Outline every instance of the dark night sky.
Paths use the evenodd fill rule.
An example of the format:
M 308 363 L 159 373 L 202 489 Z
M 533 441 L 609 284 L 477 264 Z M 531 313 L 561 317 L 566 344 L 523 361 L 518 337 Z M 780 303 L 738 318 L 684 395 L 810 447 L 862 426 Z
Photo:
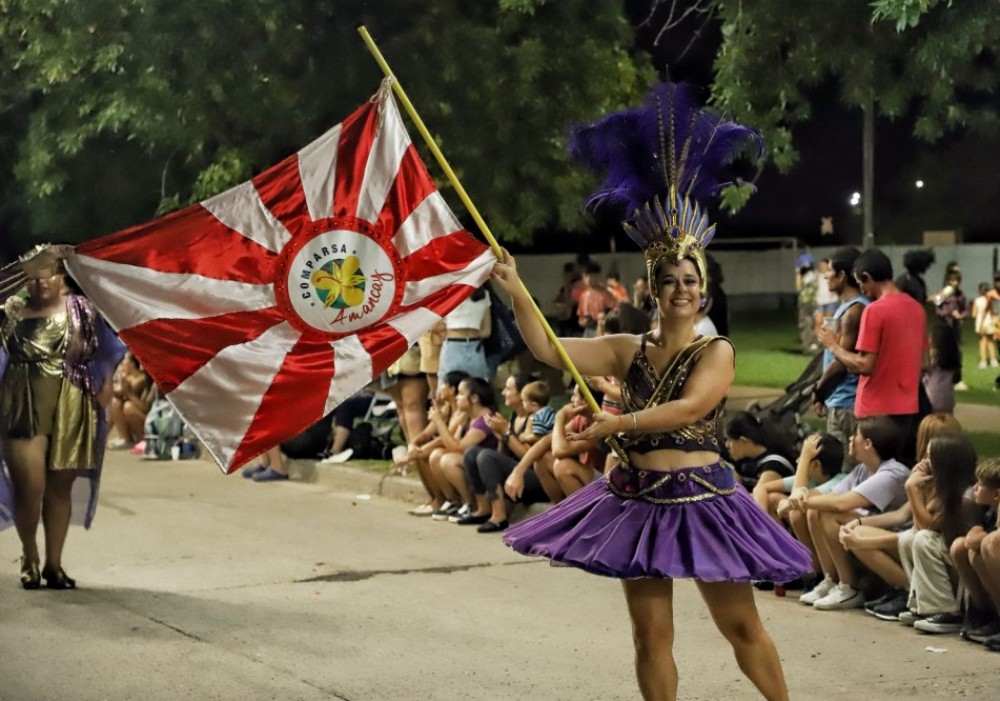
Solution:
M 861 212 L 847 204 L 852 192 L 862 191 L 862 112 L 841 105 L 837 81 L 833 77 L 813 92 L 813 118 L 792 128 L 800 161 L 787 175 L 769 165 L 757 181 L 758 191 L 747 206 L 733 217 L 720 213 L 716 217 L 719 238 L 754 236 L 796 236 L 806 245 L 861 244 Z M 953 135 L 932 146 L 912 137 L 912 120 L 877 119 L 875 142 L 875 239 L 884 242 L 919 244 L 923 229 L 959 229 L 967 242 L 1000 240 L 1000 201 L 995 196 L 995 177 L 990 159 L 981 158 L 982 153 L 1000 153 L 1000 140 L 967 135 Z M 665 37 L 658 48 L 652 45 L 654 31 L 637 28 L 637 45 L 648 50 L 661 76 L 703 87 L 706 98 L 712 77 L 712 63 L 721 38 L 715 23 L 702 24 L 700 20 L 670 34 L 673 44 Z M 601 224 L 601 233 L 582 243 L 579 236 L 558 235 L 538 236 L 532 249 L 570 250 L 584 244 L 594 251 L 607 250 L 609 235 L 618 228 L 613 220 Z M 820 236 L 820 219 L 825 216 L 834 217 L 834 236 Z M 700 33 L 681 58 L 687 42 L 678 38 L 690 36 L 701 27 Z M 618 250 L 628 250 L 628 240 L 618 232 Z M 920 191 L 914 186 L 918 178 L 927 184 Z

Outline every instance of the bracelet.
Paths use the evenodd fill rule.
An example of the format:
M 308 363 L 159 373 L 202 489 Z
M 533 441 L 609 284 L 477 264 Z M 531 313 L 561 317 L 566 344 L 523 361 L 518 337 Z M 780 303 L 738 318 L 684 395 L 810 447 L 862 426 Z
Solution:
M 859 516 L 857 519 L 857 525 L 860 526 L 862 525 L 862 520 Z
M 622 426 L 622 420 L 623 418 L 620 414 L 617 418 L 617 428 L 616 433 L 620 433 L 619 434 L 623 433 Z
M 637 417 L 635 412 L 631 412 L 630 415 L 632 419 L 632 431 L 633 433 L 637 432 Z

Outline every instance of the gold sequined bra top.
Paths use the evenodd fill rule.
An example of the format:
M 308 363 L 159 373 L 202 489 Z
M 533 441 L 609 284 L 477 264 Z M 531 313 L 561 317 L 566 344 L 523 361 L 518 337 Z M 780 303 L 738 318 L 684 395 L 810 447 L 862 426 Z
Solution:
M 703 350 L 714 341 L 721 340 L 731 344 L 728 338 L 719 336 L 699 337 L 681 350 L 660 376 L 650 362 L 646 354 L 647 335 L 643 334 L 640 348 L 635 355 L 622 384 L 622 402 L 626 412 L 637 411 L 677 399 L 682 395 L 686 382 L 697 363 Z M 665 449 L 679 450 L 687 452 L 704 451 L 719 452 L 718 432 L 718 420 L 726 403 L 724 399 L 705 416 L 686 426 L 667 433 L 646 433 L 626 437 L 621 446 L 628 451 L 642 453 Z

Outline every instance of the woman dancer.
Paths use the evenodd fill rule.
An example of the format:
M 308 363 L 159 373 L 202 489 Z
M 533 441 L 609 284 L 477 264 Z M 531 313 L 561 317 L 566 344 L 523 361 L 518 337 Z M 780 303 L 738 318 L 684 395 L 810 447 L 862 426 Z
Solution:
M 97 487 L 108 430 L 103 409 L 111 399 L 111 374 L 125 350 L 85 297 L 67 294 L 62 269 L 53 251 L 40 246 L 22 259 L 21 266 L 26 276 L 27 297 L 12 296 L 0 312 L 0 372 L 0 442 L 10 475 L 15 500 L 14 523 L 22 544 L 20 582 L 25 589 L 38 589 L 43 578 L 50 589 L 75 589 L 75 582 L 62 568 L 62 554 L 73 507 L 72 488 L 76 476 L 91 477 L 91 493 L 83 524 L 89 527 L 96 505 Z M 39 571 L 40 556 L 36 536 L 40 518 L 45 530 L 45 566 Z
M 644 249 L 651 293 L 661 318 L 655 333 L 564 340 L 565 349 L 583 375 L 622 377 L 623 416 L 599 413 L 581 438 L 618 436 L 628 460 L 541 515 L 510 528 L 503 540 L 521 554 L 542 556 L 595 573 L 622 579 L 632 624 L 638 685 L 645 700 L 676 699 L 677 672 L 673 657 L 673 579 L 693 578 L 719 629 L 732 646 L 741 669 L 767 699 L 782 700 L 789 698 L 778 654 L 757 613 L 750 580 L 789 581 L 811 570 L 810 553 L 775 523 L 738 484 L 732 469 L 720 462 L 716 424 L 734 375 L 734 348 L 725 337 L 698 338 L 693 330 L 697 313 L 706 298 L 707 277 L 703 248 L 715 231 L 691 197 L 693 192 L 715 193 L 720 185 L 712 178 L 738 147 L 759 143 L 756 134 L 722 118 L 694 110 L 683 88 L 664 84 L 655 88 L 646 107 L 610 116 L 576 135 L 576 156 L 609 170 L 608 178 L 591 203 L 623 205 L 627 213 L 626 230 Z M 523 338 L 537 358 L 556 367 L 560 361 L 517 278 L 515 262 L 506 252 L 493 277 L 510 295 Z

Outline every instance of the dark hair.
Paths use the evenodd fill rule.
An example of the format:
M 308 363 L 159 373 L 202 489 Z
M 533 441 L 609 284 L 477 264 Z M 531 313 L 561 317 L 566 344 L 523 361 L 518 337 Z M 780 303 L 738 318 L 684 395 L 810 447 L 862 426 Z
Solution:
M 454 389 L 457 389 L 460 383 L 464 380 L 469 377 L 469 374 L 460 370 L 456 370 L 446 373 L 443 377 L 444 383 Z
M 857 248 L 848 246 L 841 248 L 834 252 L 829 261 L 834 274 L 844 274 L 845 284 L 857 289 L 858 284 L 853 274 L 854 265 L 861 253 Z
M 640 309 L 627 302 L 619 302 L 616 310 L 608 314 L 605 323 L 605 333 L 616 333 L 639 334 L 649 331 L 650 325 L 649 316 Z M 613 331 L 609 324 L 614 320 Z
M 470 295 L 470 299 L 474 301 L 479 301 L 486 297 L 488 293 L 489 280 L 482 285 L 478 288 Z
M 819 441 L 819 451 L 816 458 L 820 464 L 821 471 L 826 478 L 831 479 L 841 471 L 845 452 L 843 444 L 838 438 L 830 434 L 821 434 Z
M 610 280 L 612 279 L 620 281 L 621 277 L 618 272 L 614 271 L 609 271 L 606 276 L 607 279 Z
M 725 430 L 726 436 L 732 439 L 746 438 L 755 443 L 762 446 L 770 453 L 776 453 L 784 457 L 794 464 L 795 457 L 790 438 L 778 426 L 768 419 L 759 417 L 745 410 L 737 413 L 727 422 Z
M 932 249 L 914 249 L 908 251 L 904 254 L 903 261 L 904 268 L 912 275 L 918 276 L 924 274 L 931 264 L 935 263 L 935 255 Z
M 903 438 L 899 429 L 893 421 L 885 416 L 872 416 L 858 420 L 857 430 L 863 437 L 871 442 L 875 451 L 881 460 L 898 459 L 903 442 Z
M 528 384 L 541 379 L 537 373 L 532 373 L 522 372 L 512 376 L 514 379 L 516 388 L 519 392 Z
M 491 386 L 486 380 L 478 377 L 468 376 L 462 380 L 468 390 L 469 395 L 477 398 L 480 405 L 489 409 L 494 409 L 496 406 L 495 396 Z
M 596 262 L 591 261 L 586 264 L 585 270 L 588 275 L 600 274 L 602 270 L 601 266 Z
M 576 271 L 576 264 L 572 262 L 566 262 L 563 267 L 563 273 L 571 273 Z
M 869 249 L 860 254 L 855 261 L 853 268 L 854 275 L 860 280 L 863 275 L 867 274 L 872 281 L 877 282 L 884 282 L 892 280 L 893 276 L 892 265 L 888 257 L 881 250 L 875 249 Z
M 940 504 L 941 522 L 941 531 L 949 545 L 956 537 L 965 533 L 966 529 L 963 517 L 964 493 L 975 481 L 976 464 L 977 458 L 974 448 L 968 438 L 960 434 L 945 434 L 937 436 L 930 441 L 929 451 L 935 494 Z

